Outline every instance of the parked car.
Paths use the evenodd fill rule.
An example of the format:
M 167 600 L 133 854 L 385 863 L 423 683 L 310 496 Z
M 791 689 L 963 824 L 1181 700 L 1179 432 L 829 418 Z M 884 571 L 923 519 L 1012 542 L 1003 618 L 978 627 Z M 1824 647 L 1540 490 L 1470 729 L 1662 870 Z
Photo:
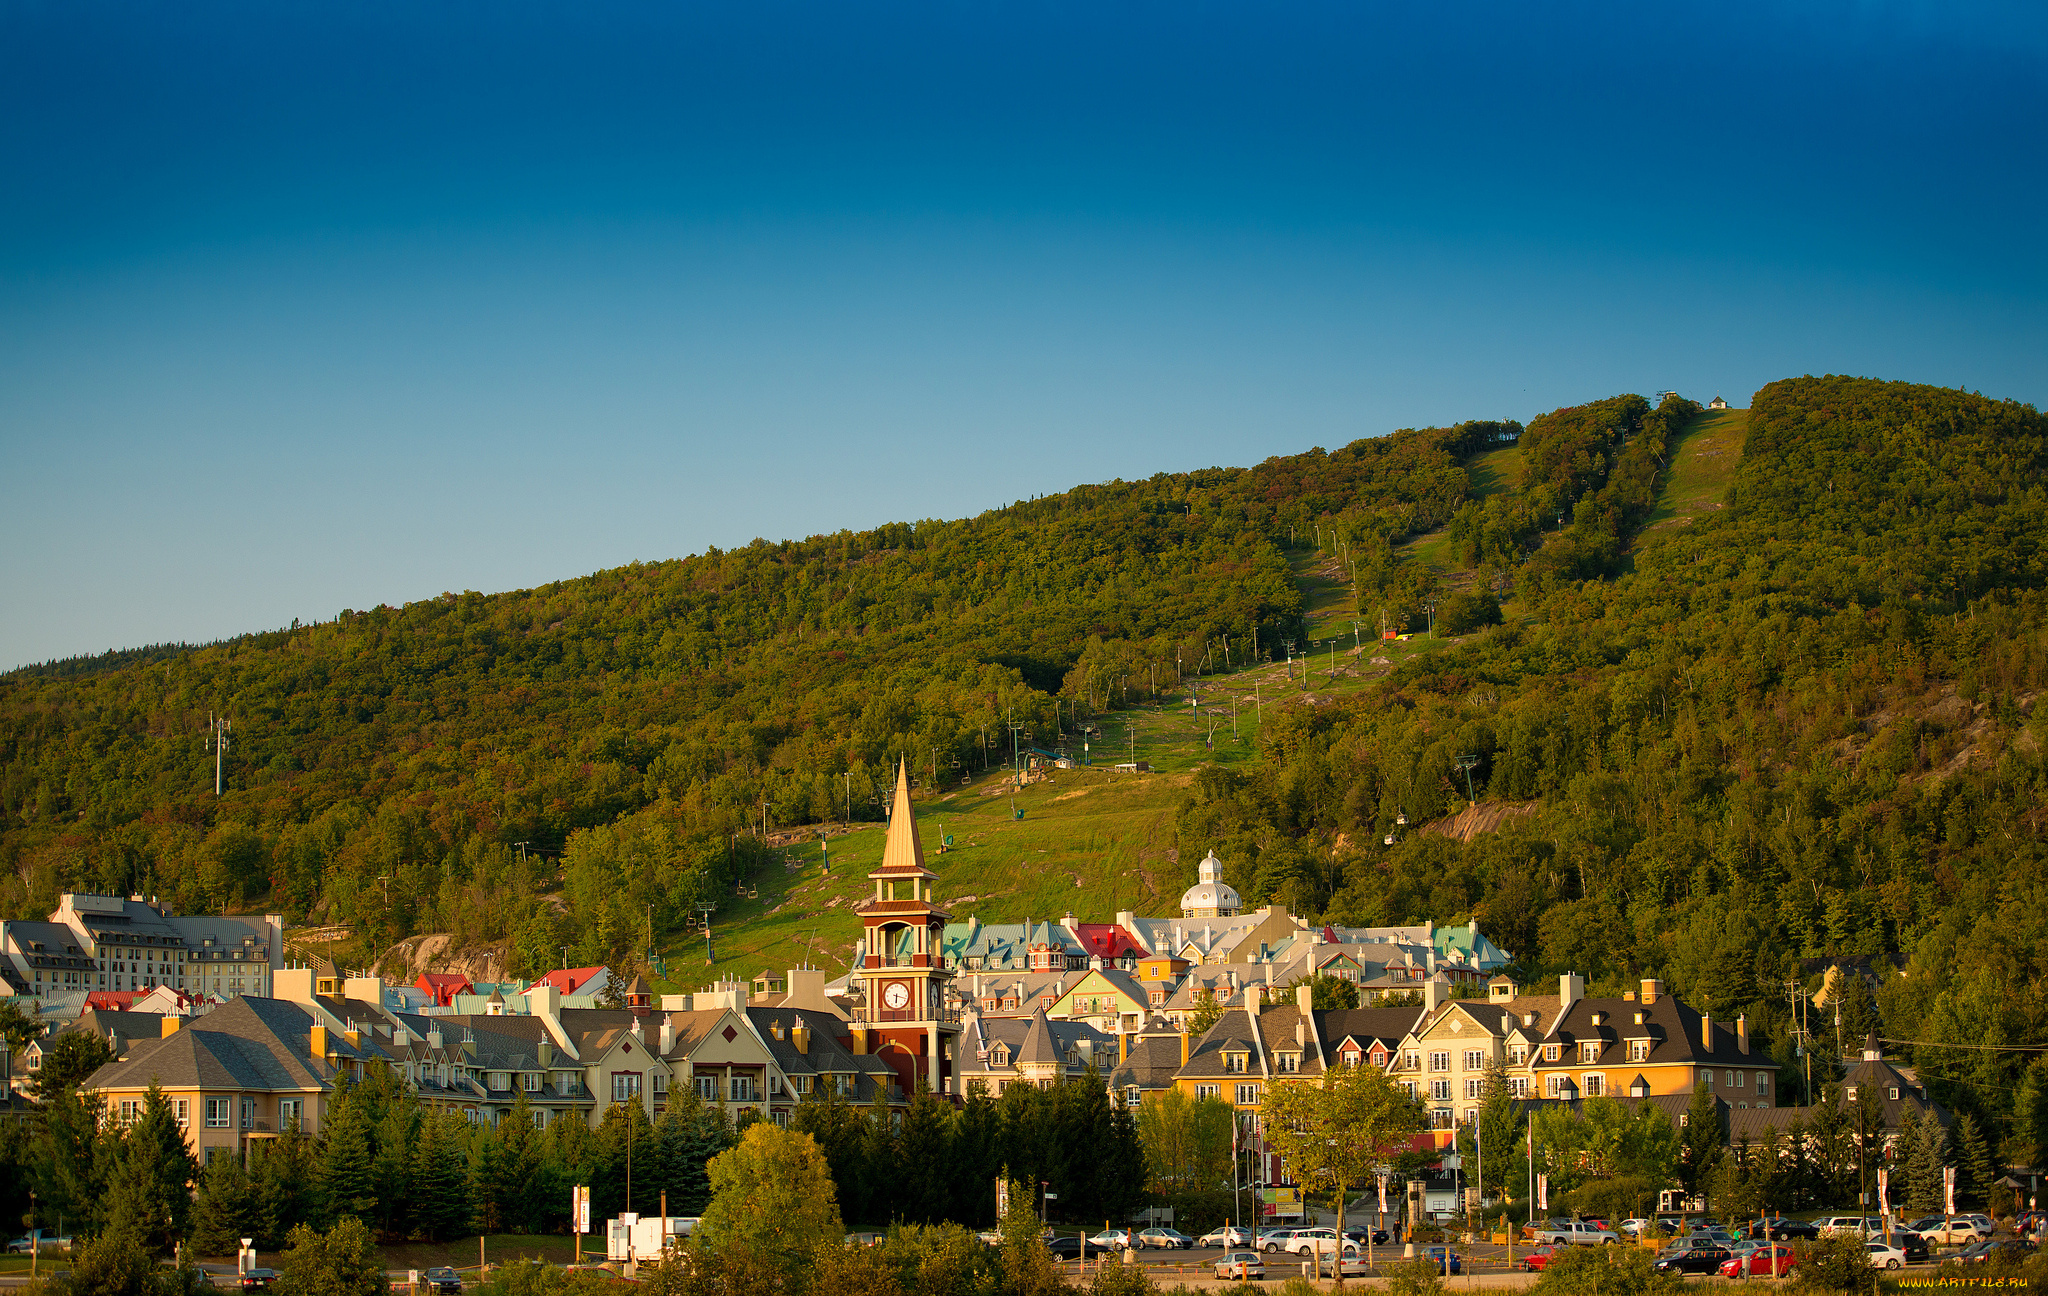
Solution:
M 1564 1221 L 1552 1220 L 1534 1233 L 1537 1243 L 1581 1245 L 1613 1244 L 1620 1240 L 1614 1232 L 1583 1221 Z
M 1971 1263 L 1985 1263 L 2000 1261 L 2016 1263 L 2022 1261 L 2035 1254 L 2037 1247 L 2034 1242 L 2021 1238 L 2009 1238 L 2001 1240 L 1985 1240 L 1965 1250 L 1956 1258 Z
M 1924 1263 L 1930 1259 L 1932 1250 L 1930 1241 L 1922 1235 L 1908 1228 L 1896 1227 L 1888 1235 L 1888 1240 L 1903 1251 L 1908 1263 Z
M 1367 1230 L 1362 1228 L 1350 1228 L 1345 1230 L 1346 1237 L 1363 1246 L 1369 1241 L 1373 1246 L 1383 1246 L 1389 1243 L 1389 1233 L 1384 1229 Z
M 70 1251 L 72 1244 L 72 1237 L 43 1236 L 40 1240 L 40 1250 L 43 1255 Z M 28 1254 L 34 1247 L 34 1239 L 28 1234 L 10 1241 L 7 1245 L 7 1252 L 17 1254 Z
M 1755 1248 L 1745 1255 L 1733 1255 L 1716 1270 L 1724 1277 L 1778 1277 L 1789 1273 L 1795 1264 L 1794 1254 L 1790 1248 L 1782 1245 L 1766 1243 Z
M 1691 1247 L 1680 1246 L 1668 1249 L 1659 1255 L 1654 1267 L 1660 1273 L 1683 1273 L 1706 1274 L 1716 1273 L 1724 1263 L 1732 1258 L 1732 1253 L 1724 1246 Z
M 461 1292 L 463 1285 L 462 1278 L 454 1268 L 446 1266 L 435 1266 L 424 1271 L 421 1276 L 423 1283 L 435 1292 L 447 1296 Z
M 1845 1235 L 1866 1236 L 1883 1232 L 1883 1221 L 1872 1216 L 1833 1216 L 1821 1222 L 1819 1236 L 1841 1236 Z
M 1280 1228 L 1260 1232 L 1252 1245 L 1270 1254 L 1277 1253 L 1288 1248 L 1288 1242 L 1298 1230 L 1294 1228 Z
M 1811 1240 L 1819 1236 L 1820 1228 L 1811 1222 L 1779 1217 L 1760 1221 L 1762 1236 L 1773 1241 Z
M 1452 1275 L 1462 1274 L 1462 1256 L 1454 1252 L 1449 1252 L 1445 1246 L 1428 1246 L 1418 1250 L 1417 1258 L 1431 1263 L 1442 1270 L 1448 1262 L 1448 1272 Z
M 1061 1235 L 1051 1240 L 1047 1245 L 1051 1255 L 1061 1259 L 1083 1259 L 1104 1254 L 1112 1249 L 1094 1240 L 1074 1235 Z
M 1129 1230 L 1117 1230 L 1113 1229 L 1101 1232 L 1089 1239 L 1090 1244 L 1106 1250 L 1128 1250 L 1135 1249 L 1133 1236 Z
M 1171 1228 L 1153 1227 L 1144 1230 L 1137 1235 L 1137 1242 L 1140 1247 L 1160 1249 L 1185 1249 L 1193 1247 L 1193 1239 Z
M 1342 1250 L 1356 1251 L 1360 1249 L 1360 1244 L 1346 1237 L 1340 1239 L 1335 1229 L 1330 1227 L 1307 1227 L 1293 1230 L 1284 1245 L 1284 1249 L 1297 1254 L 1306 1255 L 1317 1252 L 1338 1254 Z
M 1878 1239 L 1872 1239 L 1865 1242 L 1865 1249 L 1869 1254 L 1872 1267 L 1896 1270 L 1902 1268 L 1906 1262 L 1905 1253 L 1901 1248 L 1890 1245 Z
M 1659 1227 L 1658 1221 L 1642 1218 L 1633 1218 L 1622 1221 L 1616 1228 L 1617 1232 L 1632 1237 L 1641 1237 L 1645 1229 L 1655 1229 Z
M 1371 1272 L 1366 1258 L 1358 1252 L 1347 1252 L 1339 1258 L 1326 1253 L 1316 1260 L 1316 1277 L 1324 1277 L 1364 1278 Z
M 1553 1256 L 1559 1253 L 1559 1249 L 1547 1244 L 1539 1246 L 1522 1258 L 1520 1267 L 1529 1272 L 1541 1272 Z
M 1261 1280 L 1265 1277 L 1263 1260 L 1258 1252 L 1247 1250 L 1232 1250 L 1215 1262 L 1215 1276 L 1220 1279 Z
M 1990 1238 L 1995 1231 L 1990 1221 L 1981 1217 L 1957 1216 L 1952 1218 L 1932 1217 L 1914 1222 L 1913 1229 L 1932 1242 L 1950 1245 L 1960 1245 Z
M 253 1268 L 243 1272 L 240 1277 L 240 1286 L 243 1291 L 268 1290 L 280 1277 L 279 1271 L 268 1268 Z
M 1217 1247 L 1227 1248 L 1249 1246 L 1253 1239 L 1249 1231 L 1234 1225 L 1226 1225 L 1198 1238 L 1195 1245 L 1202 1248 Z

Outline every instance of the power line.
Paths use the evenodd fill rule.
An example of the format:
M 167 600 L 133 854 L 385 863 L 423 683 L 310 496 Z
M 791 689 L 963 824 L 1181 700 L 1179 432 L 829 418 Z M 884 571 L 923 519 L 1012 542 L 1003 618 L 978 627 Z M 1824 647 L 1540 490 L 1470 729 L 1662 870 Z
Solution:
M 1907 1040 L 1880 1038 L 1881 1043 L 1920 1047 L 1966 1049 L 1997 1052 L 2048 1052 L 2048 1045 L 2020 1046 L 1991 1045 Z

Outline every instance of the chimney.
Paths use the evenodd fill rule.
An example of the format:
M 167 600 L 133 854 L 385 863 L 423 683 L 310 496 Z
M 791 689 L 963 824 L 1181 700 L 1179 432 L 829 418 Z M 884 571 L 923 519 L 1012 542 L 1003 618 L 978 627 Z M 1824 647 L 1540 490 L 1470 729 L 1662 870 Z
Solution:
M 799 1054 L 808 1054 L 810 1039 L 810 1029 L 800 1018 L 791 1029 L 791 1041 Z
M 1658 979 L 1644 979 L 1641 983 L 1641 1002 L 1646 1006 L 1655 1004 L 1663 995 L 1664 989 L 1662 981 Z
M 1120 1030 L 1117 1035 L 1118 1043 L 1118 1058 L 1120 1066 L 1128 1063 L 1129 1035 Z
M 176 1033 L 181 1026 L 182 1018 L 174 1014 L 166 1014 L 161 1021 L 160 1037 L 166 1038 Z
M 863 1026 L 854 1026 L 852 1030 L 852 1052 L 857 1055 L 865 1055 L 868 1051 L 867 1029 Z
M 438 1025 L 430 1025 L 426 1038 L 429 1048 L 439 1052 L 443 1047 L 443 1035 Z
M 1702 1012 L 1701 1017 L 1701 1046 L 1704 1051 L 1711 1053 L 1713 1049 L 1712 1019 L 1710 1013 Z
M 1585 995 L 1585 978 L 1579 974 L 1568 973 L 1560 976 L 1560 990 L 1561 1012 L 1567 1011 Z
M 1188 1065 L 1190 1053 L 1190 1035 L 1184 1023 L 1179 1033 L 1180 1057 L 1180 1064 L 1183 1069 Z
M 660 1027 L 658 1039 L 660 1055 L 665 1058 L 670 1054 L 674 1047 L 674 1033 L 672 1017 L 665 1012 L 660 1015 Z
M 1295 990 L 1297 1010 L 1305 1019 L 1312 1011 L 1312 992 L 1309 985 L 1304 983 L 1296 986 Z
M 1746 1014 L 1739 1014 L 1736 1025 L 1737 1045 L 1740 1053 L 1747 1055 L 1750 1051 L 1746 1022 Z
M 1296 1047 L 1305 1051 L 1307 1036 L 1306 1023 L 1298 1017 L 1295 1028 Z
M 1440 1005 L 1442 1001 L 1442 984 L 1433 979 L 1424 982 L 1423 990 L 1424 996 L 1424 1007 L 1426 1012 L 1434 1012 Z
M 308 1050 L 310 1058 L 315 1062 L 324 1061 L 329 1050 L 328 1046 L 327 1029 L 324 1025 L 315 1024 L 310 1029 Z

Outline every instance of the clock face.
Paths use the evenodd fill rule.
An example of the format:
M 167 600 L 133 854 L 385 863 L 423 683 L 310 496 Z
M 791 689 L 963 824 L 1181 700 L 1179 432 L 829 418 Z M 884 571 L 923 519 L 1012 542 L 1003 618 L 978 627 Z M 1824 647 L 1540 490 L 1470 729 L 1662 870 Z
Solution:
M 883 996 L 884 1004 L 891 1009 L 902 1009 L 907 1006 L 910 998 L 909 988 L 903 982 L 893 982 L 884 989 Z

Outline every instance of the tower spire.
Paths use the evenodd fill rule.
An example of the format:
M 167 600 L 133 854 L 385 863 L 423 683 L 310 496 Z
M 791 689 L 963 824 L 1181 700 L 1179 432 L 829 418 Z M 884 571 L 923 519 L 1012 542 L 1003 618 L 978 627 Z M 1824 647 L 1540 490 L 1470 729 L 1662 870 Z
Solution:
M 911 805 L 907 775 L 907 763 L 899 759 L 898 775 L 882 862 L 877 872 L 885 874 L 916 873 L 929 877 L 936 877 L 926 867 Z

